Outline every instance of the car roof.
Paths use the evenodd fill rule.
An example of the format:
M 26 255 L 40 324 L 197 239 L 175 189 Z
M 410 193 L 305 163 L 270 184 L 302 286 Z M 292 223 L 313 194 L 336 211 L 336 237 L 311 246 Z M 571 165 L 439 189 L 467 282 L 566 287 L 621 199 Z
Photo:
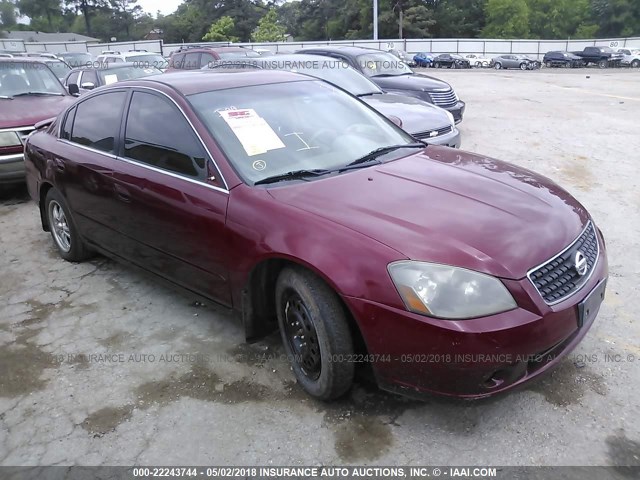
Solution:
M 358 56 L 363 54 L 370 53 L 390 53 L 388 52 L 371 48 L 359 47 L 344 45 L 346 46 L 322 46 L 307 48 L 302 49 L 297 51 L 297 53 L 303 53 L 306 51 L 316 51 L 337 52 L 344 53 L 348 55 Z
M 133 62 L 129 62 L 107 63 L 102 62 L 98 63 L 92 63 L 78 67 L 74 68 L 73 71 L 88 70 L 112 70 L 121 68 L 125 67 L 146 68 L 153 68 L 153 66 L 146 66 L 142 67 L 137 63 Z
M 303 81 L 314 81 L 314 78 L 286 71 L 274 70 L 252 70 L 240 72 L 228 72 L 214 73 L 210 71 L 179 71 L 122 82 L 118 82 L 117 86 L 152 86 L 160 84 L 171 87 L 184 95 L 188 95 L 231 88 Z
M 52 58 L 42 57 L 22 57 L 18 57 L 8 58 L 0 58 L 0 62 L 7 63 L 46 63 L 47 60 L 57 60 Z

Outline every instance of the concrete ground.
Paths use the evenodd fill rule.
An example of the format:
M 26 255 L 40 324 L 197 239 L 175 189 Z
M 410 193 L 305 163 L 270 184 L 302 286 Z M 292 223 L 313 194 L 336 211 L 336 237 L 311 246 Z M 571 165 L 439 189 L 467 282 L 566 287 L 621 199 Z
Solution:
M 588 208 L 606 236 L 611 272 L 606 300 L 588 336 L 554 373 L 518 391 L 488 401 L 462 402 L 434 398 L 424 402 L 410 401 L 358 384 L 346 400 L 327 405 L 309 399 L 296 385 L 276 336 L 252 346 L 244 345 L 242 327 L 224 310 L 202 305 L 102 256 L 83 264 L 68 264 L 57 257 L 49 235 L 40 230 L 37 211 L 22 189 L 0 201 L 0 465 L 256 464 L 261 465 L 348 464 L 557 465 L 640 465 L 640 326 L 633 311 L 640 294 L 638 279 L 640 272 L 640 71 L 428 71 L 452 84 L 469 108 L 461 125 L 464 149 L 508 160 L 546 175 L 563 185 Z

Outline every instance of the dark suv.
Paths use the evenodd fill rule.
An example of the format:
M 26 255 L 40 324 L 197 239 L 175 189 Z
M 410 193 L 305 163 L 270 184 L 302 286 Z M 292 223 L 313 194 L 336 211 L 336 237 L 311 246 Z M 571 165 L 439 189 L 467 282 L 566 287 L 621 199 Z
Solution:
M 191 46 L 183 47 L 171 54 L 167 71 L 186 70 L 198 70 L 210 64 L 220 60 L 249 58 L 260 57 L 260 54 L 249 48 L 237 46 L 210 46 L 202 45 L 200 46 Z
M 557 51 L 553 51 L 545 53 L 543 60 L 545 67 L 566 67 L 564 68 L 573 67 L 573 68 L 582 67 L 584 64 L 582 58 L 569 52 Z
M 465 108 L 465 103 L 459 100 L 455 92 L 449 84 L 436 78 L 413 72 L 406 64 L 390 53 L 368 48 L 345 46 L 320 46 L 301 50 L 295 53 L 321 55 L 342 60 L 369 78 L 386 92 L 397 93 L 418 98 L 445 109 L 453 115 L 456 124 L 462 121 Z

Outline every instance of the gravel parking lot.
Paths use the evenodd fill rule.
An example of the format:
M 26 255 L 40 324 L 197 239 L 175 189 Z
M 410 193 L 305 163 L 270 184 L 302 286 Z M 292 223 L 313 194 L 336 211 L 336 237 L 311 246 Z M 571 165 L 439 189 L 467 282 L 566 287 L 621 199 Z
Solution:
M 102 256 L 80 265 L 59 260 L 49 236 L 40 229 L 38 212 L 22 189 L 0 200 L 0 465 L 258 464 L 263 465 L 347 464 L 500 465 L 640 465 L 640 327 L 632 308 L 640 293 L 640 216 L 640 72 L 621 70 L 548 70 L 534 71 L 427 71 L 451 83 L 468 107 L 461 129 L 464 149 L 508 160 L 553 178 L 585 204 L 606 236 L 609 251 L 610 277 L 606 300 L 593 328 L 577 350 L 550 375 L 522 389 L 486 401 L 465 402 L 436 398 L 418 402 L 388 395 L 361 381 L 345 400 L 328 405 L 310 399 L 297 386 L 275 335 L 255 345 L 244 345 L 241 324 L 225 310 L 200 304 Z M 630 473 L 619 468 L 620 479 Z

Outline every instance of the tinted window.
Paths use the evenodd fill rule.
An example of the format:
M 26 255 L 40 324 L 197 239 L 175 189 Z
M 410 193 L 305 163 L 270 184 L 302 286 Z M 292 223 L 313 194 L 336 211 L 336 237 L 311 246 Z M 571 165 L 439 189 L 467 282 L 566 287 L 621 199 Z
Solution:
M 206 179 L 206 155 L 200 142 L 180 111 L 166 100 L 156 95 L 142 92 L 135 92 L 132 98 L 127 120 L 125 138 L 125 156 L 143 163 L 167 170 L 193 178 Z
M 170 65 L 170 67 L 181 69 L 183 67 L 183 63 L 185 55 L 186 54 L 175 54 L 171 56 Z
M 187 53 L 185 56 L 185 60 L 182 67 L 184 69 L 190 70 L 191 69 L 199 69 L 199 58 L 200 54 L 196 52 L 191 52 L 193 53 Z
M 122 108 L 126 97 L 126 92 L 114 92 L 96 96 L 80 103 L 77 107 L 71 141 L 109 153 L 115 153 L 115 141 L 120 129 Z
M 71 132 L 75 115 L 76 109 L 74 108 L 69 111 L 66 118 L 62 128 L 60 137 L 67 140 L 71 139 Z
M 202 53 L 200 61 L 200 66 L 202 67 L 214 64 L 215 63 L 217 59 L 212 55 L 208 53 Z

